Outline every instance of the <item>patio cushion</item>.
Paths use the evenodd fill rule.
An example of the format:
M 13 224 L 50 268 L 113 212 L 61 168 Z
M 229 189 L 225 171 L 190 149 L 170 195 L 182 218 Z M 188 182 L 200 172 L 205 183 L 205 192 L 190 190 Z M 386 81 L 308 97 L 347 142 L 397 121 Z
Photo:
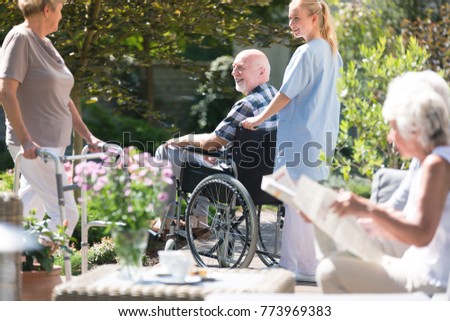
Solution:
M 388 201 L 392 194 L 398 187 L 407 172 L 406 170 L 402 170 L 389 168 L 381 168 L 374 175 L 372 184 L 371 189 L 371 195 L 370 199 L 375 202 L 382 203 Z

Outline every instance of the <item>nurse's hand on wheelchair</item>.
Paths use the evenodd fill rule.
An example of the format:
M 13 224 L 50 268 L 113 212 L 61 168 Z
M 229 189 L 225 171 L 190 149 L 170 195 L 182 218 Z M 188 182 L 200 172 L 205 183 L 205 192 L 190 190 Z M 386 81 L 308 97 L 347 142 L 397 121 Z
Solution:
M 256 130 L 259 125 L 263 122 L 258 115 L 253 117 L 250 117 L 244 120 L 240 123 L 240 126 L 244 127 L 246 129 L 252 130 Z

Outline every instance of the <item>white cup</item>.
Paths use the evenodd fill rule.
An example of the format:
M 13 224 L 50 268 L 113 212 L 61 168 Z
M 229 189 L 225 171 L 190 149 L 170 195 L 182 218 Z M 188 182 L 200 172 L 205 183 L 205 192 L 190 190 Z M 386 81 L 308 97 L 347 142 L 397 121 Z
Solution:
M 192 267 L 192 261 L 190 257 L 181 251 L 158 251 L 158 254 L 161 267 L 169 273 L 175 281 L 180 282 L 184 281 L 188 273 Z

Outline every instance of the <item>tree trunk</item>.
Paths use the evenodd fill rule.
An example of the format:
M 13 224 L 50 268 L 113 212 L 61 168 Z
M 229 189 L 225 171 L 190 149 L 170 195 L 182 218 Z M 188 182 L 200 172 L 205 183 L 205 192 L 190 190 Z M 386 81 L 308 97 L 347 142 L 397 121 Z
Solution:
M 155 99 L 154 94 L 154 87 L 153 70 L 153 66 L 151 61 L 148 61 L 145 67 L 146 86 L 145 91 L 146 89 L 146 98 L 147 96 L 148 106 L 147 115 L 149 115 L 153 114 L 155 110 L 154 103 Z M 150 46 L 149 41 L 146 37 L 143 44 L 145 52 L 150 52 Z M 151 122 L 154 120 L 151 117 L 147 116 L 148 121 Z
M 73 131 L 73 154 L 76 155 L 80 155 L 83 148 L 83 139 L 77 132 Z M 73 92 L 72 98 L 79 113 L 82 117 L 82 113 L 81 100 L 78 94 L 74 93 Z
M 73 147 L 72 154 L 74 155 L 80 155 L 84 146 L 83 139 L 76 131 L 73 131 Z M 80 115 L 81 117 L 82 115 L 82 111 L 81 100 L 75 89 L 72 91 L 72 95 L 71 97 Z M 79 189 L 75 189 L 74 192 L 75 200 L 79 199 L 81 195 L 81 193 Z M 73 166 L 75 167 L 78 162 L 74 160 Z
M 149 66 L 145 67 L 145 72 L 147 83 L 146 89 L 147 93 L 147 98 L 149 105 L 149 111 L 153 111 L 154 107 L 154 90 L 153 71 L 153 66 L 150 64 Z

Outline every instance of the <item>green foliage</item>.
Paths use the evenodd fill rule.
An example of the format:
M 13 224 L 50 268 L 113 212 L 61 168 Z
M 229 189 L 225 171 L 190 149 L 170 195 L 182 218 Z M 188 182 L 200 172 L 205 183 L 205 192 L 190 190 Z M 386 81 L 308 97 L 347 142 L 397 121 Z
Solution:
M 77 275 L 81 274 L 81 252 L 76 251 L 76 249 L 72 249 L 72 253 L 70 257 L 72 271 L 72 275 Z M 54 255 L 55 260 L 54 264 L 62 267 L 62 274 L 65 275 L 66 273 L 65 269 L 64 256 L 62 252 L 60 251 L 56 251 Z
M 338 190 L 342 189 L 351 191 L 356 194 L 365 198 L 369 198 L 371 194 L 371 181 L 365 178 L 359 177 L 361 176 L 354 175 L 347 180 L 344 180 L 342 176 L 337 173 L 332 173 L 327 181 L 322 184 L 333 189 Z
M 55 260 L 54 253 L 59 249 L 68 253 L 71 254 L 71 251 L 68 246 L 70 241 L 73 241 L 66 232 L 68 222 L 66 221 L 61 225 L 57 226 L 57 230 L 52 231 L 47 227 L 50 220 L 46 215 L 42 221 L 37 220 L 34 212 L 32 212 L 24 218 L 23 226 L 27 234 L 27 238 L 34 242 L 33 248 L 25 250 L 22 254 L 25 258 L 22 265 L 22 271 L 30 271 L 35 270 L 35 261 L 39 264 L 38 268 L 49 272 L 53 270 Z
M 402 30 L 405 37 L 413 36 L 417 38 L 419 44 L 427 49 L 430 54 L 430 58 L 427 63 L 428 68 L 434 71 L 443 72 L 443 77 L 448 81 L 450 81 L 450 36 L 449 32 L 450 28 L 450 4 L 445 4 L 440 7 L 439 10 L 429 10 L 425 11 L 426 15 L 423 19 L 418 19 L 415 21 L 405 20 L 402 24 Z
M 383 165 L 387 167 L 400 168 L 403 162 L 398 154 L 387 142 L 388 124 L 384 121 L 381 113 L 382 105 L 384 101 L 388 83 L 395 77 L 407 71 L 419 71 L 425 69 L 428 56 L 427 51 L 419 45 L 415 39 L 411 37 L 405 47 L 401 37 L 397 37 L 395 41 L 395 49 L 393 53 L 387 53 L 385 38 L 381 38 L 376 47 L 359 46 L 363 60 L 350 62 L 345 71 L 339 85 L 339 89 L 342 106 L 342 115 L 338 145 L 339 154 L 337 158 L 337 165 L 346 179 L 350 178 L 350 173 L 354 171 L 365 177 L 371 178 L 374 172 Z
M 334 18 L 341 54 L 345 63 L 355 60 L 360 60 L 363 56 L 359 49 L 359 44 L 364 44 L 368 47 L 375 47 L 381 37 L 386 37 L 386 47 L 388 52 L 393 52 L 396 46 L 395 37 L 404 32 L 407 38 L 411 36 L 416 37 L 421 45 L 426 47 L 432 56 L 448 56 L 448 31 L 448 21 L 449 17 L 448 0 L 441 1 L 393 0 L 389 1 L 373 0 L 346 1 L 326 1 L 335 8 Z
M 92 132 L 96 134 L 97 137 L 101 137 L 109 142 L 114 142 L 123 147 L 134 146 L 140 150 L 154 154 L 154 152 L 161 143 L 172 137 L 172 131 L 168 129 L 159 127 L 152 126 L 146 121 L 142 119 L 138 119 L 118 113 L 113 113 L 110 109 L 101 107 L 97 104 L 91 104 L 86 106 L 83 111 L 83 119 Z
M 13 170 L 8 170 L 4 172 L 0 172 L 0 192 L 10 192 L 13 190 L 14 184 L 14 177 Z
M 227 114 L 232 106 L 239 98 L 242 95 L 236 91 L 234 87 L 234 81 L 231 75 L 232 65 L 234 58 L 229 56 L 221 56 L 212 62 L 209 70 L 205 74 L 204 80 L 197 90 L 198 93 L 202 95 L 202 99 L 195 105 L 191 106 L 191 115 L 197 119 L 197 124 L 196 128 L 201 132 L 212 132 L 216 127 Z
M 420 20 L 427 16 L 431 12 L 436 15 L 438 15 L 439 8 L 446 3 L 449 4 L 449 0 L 430 0 L 426 1 L 412 0 L 390 0 L 392 8 L 397 9 L 397 16 L 401 16 L 401 19 L 406 19 L 412 21 Z
M 448 80 L 449 74 L 449 54 L 447 49 L 449 45 L 449 1 L 437 1 L 395 0 L 391 1 L 369 0 L 346 2 L 332 0 L 327 2 L 336 9 L 334 17 L 342 57 L 344 61 L 344 69 L 340 88 L 342 107 L 342 116 L 336 165 L 348 181 L 354 172 L 369 178 L 381 166 L 400 168 L 404 162 L 386 140 L 388 128 L 381 115 L 381 109 L 388 83 L 393 78 L 407 71 L 430 69 L 440 71 Z M 399 38 L 403 35 L 403 42 Z M 406 17 L 410 20 L 403 21 Z
M 368 47 L 374 47 L 381 37 L 385 37 L 389 40 L 395 32 L 387 21 L 386 16 L 382 14 L 383 9 L 376 5 L 372 4 L 373 1 L 363 0 L 364 1 L 341 2 L 335 1 L 336 10 L 334 19 L 339 46 L 339 50 L 345 64 L 355 60 L 361 60 L 362 55 L 359 49 L 360 44 L 364 44 Z
M 101 220 L 104 218 L 104 212 L 103 214 L 98 203 L 98 198 L 91 198 L 87 203 L 87 221 L 89 222 Z M 102 238 L 110 234 L 105 232 L 104 228 L 100 227 L 94 227 L 89 228 L 88 233 L 89 246 L 95 243 L 100 242 Z M 77 240 L 81 240 L 81 218 L 77 224 L 75 228 L 72 236 Z M 74 245 L 77 249 L 80 249 L 81 244 L 79 242 Z M 81 213 L 81 210 L 78 211 Z
M 88 267 L 89 269 L 95 266 L 99 265 L 117 263 L 116 256 L 114 248 L 114 243 L 111 238 L 104 237 L 106 238 L 102 238 L 100 243 L 95 243 L 89 248 L 88 253 Z
M 114 250 L 114 244 L 111 239 L 105 237 L 99 242 L 94 243 L 88 250 L 88 269 L 92 269 L 96 266 L 106 264 L 117 264 L 116 256 Z M 72 254 L 70 258 L 71 261 L 72 275 L 81 275 L 82 266 L 82 256 L 80 250 L 72 249 Z M 65 273 L 65 269 L 64 258 L 61 252 L 57 252 L 55 255 L 55 264 L 63 267 L 63 273 Z
M 358 177 L 354 177 L 348 181 L 347 189 L 358 195 L 366 198 L 370 198 L 371 192 L 371 181 L 369 180 Z
M 88 250 L 88 269 L 94 268 L 97 266 L 107 264 L 118 264 L 114 243 L 110 237 L 103 237 L 100 242 L 95 242 Z M 76 276 L 81 274 L 82 256 L 80 250 L 72 249 L 71 261 L 72 275 Z M 65 273 L 64 268 L 65 268 L 64 259 L 62 252 L 57 251 L 55 254 L 55 264 L 63 267 L 63 274 Z M 145 267 L 149 265 L 150 260 L 148 255 L 144 255 L 143 262 Z

